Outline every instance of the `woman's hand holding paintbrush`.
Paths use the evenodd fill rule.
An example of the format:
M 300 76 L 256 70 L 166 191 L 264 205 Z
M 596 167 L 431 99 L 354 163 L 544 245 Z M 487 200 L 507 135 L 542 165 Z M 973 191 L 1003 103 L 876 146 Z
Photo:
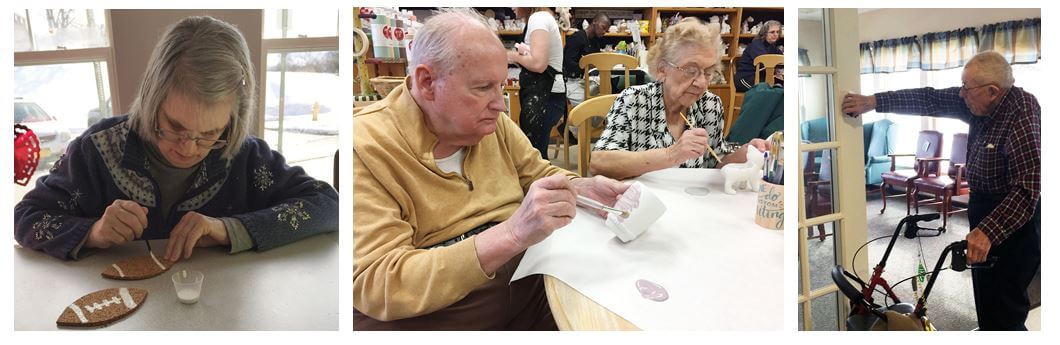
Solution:
M 678 138 L 676 143 L 668 148 L 669 158 L 675 165 L 680 164 L 688 160 L 697 158 L 703 156 L 709 148 L 708 137 L 706 130 L 702 128 L 689 128 Z
M 698 147 L 704 147 L 719 164 L 722 161 L 709 145 L 706 129 L 700 128 L 695 128 L 682 111 L 680 115 L 685 122 L 689 130 L 684 133 L 681 139 L 683 139 L 690 134 L 701 136 L 702 141 L 698 140 L 699 138 L 693 139 L 695 144 L 702 145 Z M 703 152 L 701 150 L 698 155 L 685 159 L 685 160 L 697 157 L 702 156 Z M 680 139 L 679 139 L 678 145 L 682 144 Z

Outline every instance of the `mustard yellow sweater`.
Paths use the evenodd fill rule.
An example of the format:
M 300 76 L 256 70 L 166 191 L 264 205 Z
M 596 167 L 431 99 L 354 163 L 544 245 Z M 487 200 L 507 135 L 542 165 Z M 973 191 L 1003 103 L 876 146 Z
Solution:
M 544 161 L 520 129 L 508 117 L 501 114 L 497 130 L 469 148 L 463 164 L 464 174 L 444 173 L 437 167 L 432 152 L 438 140 L 426 127 L 424 116 L 406 86 L 402 85 L 385 99 L 354 115 L 354 241 L 353 302 L 356 309 L 373 318 L 384 321 L 413 317 L 437 311 L 459 301 L 475 288 L 492 278 L 482 271 L 477 255 L 473 237 L 447 247 L 422 249 L 458 236 L 482 223 L 506 221 L 519 206 L 530 184 L 539 178 L 559 173 L 577 176 Z

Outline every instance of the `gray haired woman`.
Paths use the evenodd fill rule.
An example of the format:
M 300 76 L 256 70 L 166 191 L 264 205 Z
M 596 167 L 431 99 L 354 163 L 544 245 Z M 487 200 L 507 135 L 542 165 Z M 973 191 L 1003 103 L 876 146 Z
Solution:
M 223 246 L 232 253 L 253 249 L 266 250 L 319 233 L 338 230 L 337 193 L 330 185 L 307 176 L 301 168 L 288 166 L 281 155 L 271 150 L 263 140 L 248 135 L 249 120 L 255 113 L 255 75 L 246 41 L 234 25 L 209 17 L 187 17 L 169 28 L 154 49 L 129 114 L 102 120 L 70 143 L 65 153 L 14 209 L 16 239 L 20 244 L 62 259 L 78 259 L 90 251 L 138 240 L 169 238 L 163 258 L 173 261 L 190 257 L 194 247 Z
M 737 63 L 737 69 L 734 77 L 737 91 L 741 92 L 745 92 L 754 86 L 754 60 L 759 56 L 765 54 L 782 54 L 782 47 L 778 44 L 781 33 L 781 23 L 775 20 L 769 20 L 764 23 L 759 31 L 740 57 Z M 764 77 L 764 72 L 759 73 Z

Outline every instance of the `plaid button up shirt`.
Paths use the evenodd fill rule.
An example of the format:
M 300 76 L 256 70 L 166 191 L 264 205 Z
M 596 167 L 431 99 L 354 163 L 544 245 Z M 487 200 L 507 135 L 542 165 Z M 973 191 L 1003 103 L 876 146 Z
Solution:
M 1035 96 L 1018 87 L 1012 87 L 989 116 L 974 116 L 959 95 L 959 87 L 945 89 L 923 88 L 880 93 L 876 95 L 876 112 L 956 118 L 969 124 L 969 138 L 966 169 L 970 188 L 974 193 L 995 194 L 1005 195 L 1002 201 L 978 226 L 990 239 L 993 245 L 997 245 L 1022 226 L 1032 217 L 1040 199 L 1041 177 L 1041 109 Z

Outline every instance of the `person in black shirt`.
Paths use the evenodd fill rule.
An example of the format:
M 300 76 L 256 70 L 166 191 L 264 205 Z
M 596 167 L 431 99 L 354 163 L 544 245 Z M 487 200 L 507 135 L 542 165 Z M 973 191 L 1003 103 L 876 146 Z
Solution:
M 588 54 L 597 53 L 601 51 L 602 46 L 600 38 L 605 34 L 610 26 L 610 19 L 604 13 L 598 13 L 586 29 L 577 31 L 567 38 L 564 48 L 563 61 L 563 73 L 566 89 L 567 98 L 573 108 L 585 100 L 584 70 L 580 67 L 579 62 L 582 57 Z M 568 131 L 567 135 L 572 145 L 577 143 L 577 138 Z M 566 115 L 559 121 L 559 128 L 566 128 Z
M 601 48 L 600 38 L 606 33 L 610 25 L 610 20 L 604 13 L 599 13 L 593 18 L 591 23 L 586 30 L 577 31 L 567 39 L 563 56 L 563 73 L 566 86 L 567 97 L 573 107 L 585 100 L 584 91 L 583 71 L 579 65 L 580 60 L 584 55 L 600 52 Z

